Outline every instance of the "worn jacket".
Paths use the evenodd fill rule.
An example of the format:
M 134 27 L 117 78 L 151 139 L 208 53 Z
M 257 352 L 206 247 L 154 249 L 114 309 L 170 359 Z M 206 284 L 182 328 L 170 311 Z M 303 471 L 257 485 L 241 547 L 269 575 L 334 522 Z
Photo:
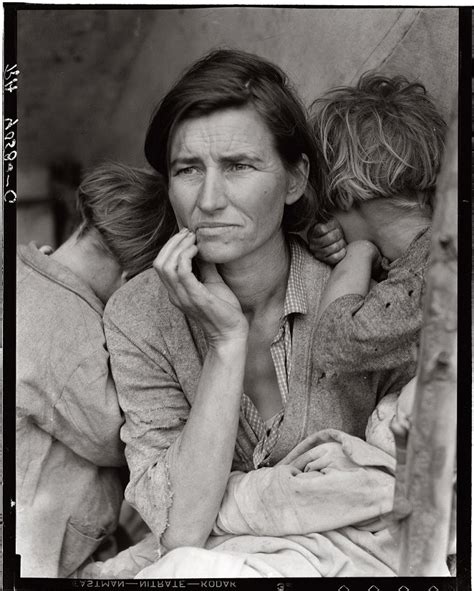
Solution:
M 106 307 L 104 322 L 113 373 L 121 406 L 126 418 L 122 433 L 131 474 L 126 493 L 127 500 L 137 508 L 158 539 L 166 528 L 168 510 L 173 500 L 168 477 L 168 462 L 173 461 L 173 449 L 186 422 L 193 402 L 207 350 L 206 341 L 200 327 L 170 303 L 167 292 L 153 269 L 137 276 L 114 294 Z M 414 373 L 414 366 L 409 365 L 392 372 L 334 372 L 327 374 L 318 369 L 319 351 L 315 346 L 316 316 L 321 294 L 330 272 L 329 267 L 317 261 L 301 246 L 304 258 L 301 273 L 308 304 L 307 314 L 296 314 L 293 320 L 292 370 L 289 379 L 289 394 L 278 440 L 270 455 L 268 465 L 274 465 L 311 433 L 329 427 L 363 438 L 367 421 L 378 400 L 388 392 L 399 389 L 401 383 Z M 258 440 L 241 414 L 232 469 L 248 472 L 253 469 L 252 455 Z
M 321 353 L 320 364 L 323 369 L 330 371 L 342 368 L 351 371 L 358 370 L 377 371 L 399 367 L 416 362 L 423 319 L 423 299 L 425 288 L 425 273 L 428 266 L 431 244 L 431 229 L 425 229 L 416 236 L 405 253 L 399 258 L 390 263 L 383 261 L 383 269 L 386 276 L 370 290 L 366 297 L 359 294 L 349 294 L 338 298 L 330 304 L 321 316 L 316 338 L 316 345 Z
M 21 556 L 21 575 L 31 577 L 66 577 L 92 555 L 102 539 L 115 529 L 122 498 L 122 489 L 117 468 L 125 463 L 119 430 L 123 421 L 109 369 L 109 356 L 106 349 L 102 321 L 103 305 L 94 293 L 71 271 L 30 245 L 19 247 L 17 262 L 17 379 L 16 402 L 17 407 L 16 492 L 17 551 Z

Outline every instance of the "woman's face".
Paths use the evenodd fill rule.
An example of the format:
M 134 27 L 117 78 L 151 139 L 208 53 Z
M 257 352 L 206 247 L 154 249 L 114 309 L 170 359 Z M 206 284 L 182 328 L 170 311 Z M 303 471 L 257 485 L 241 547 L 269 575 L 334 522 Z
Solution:
M 280 234 L 284 205 L 295 202 L 303 193 L 306 182 L 306 174 L 289 173 L 285 168 L 274 146 L 272 134 L 258 113 L 251 107 L 222 109 L 209 115 L 183 121 L 178 125 L 171 141 L 169 179 L 169 197 L 180 227 L 184 226 L 196 233 L 200 257 L 208 262 L 225 263 L 240 260 L 249 255 L 257 252 Z M 306 171 L 306 162 L 302 161 L 300 168 Z

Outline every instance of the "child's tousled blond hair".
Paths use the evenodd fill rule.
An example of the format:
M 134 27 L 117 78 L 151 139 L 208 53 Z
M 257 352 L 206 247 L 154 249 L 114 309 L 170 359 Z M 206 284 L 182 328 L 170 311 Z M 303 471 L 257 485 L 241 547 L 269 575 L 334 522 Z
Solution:
M 446 124 L 421 83 L 411 83 L 403 76 L 388 77 L 370 72 L 363 75 L 355 87 L 350 86 L 334 88 L 312 104 L 312 125 L 323 152 L 327 169 L 327 181 L 326 194 L 321 196 L 319 214 L 325 218 L 338 209 L 346 210 L 361 201 L 382 197 L 394 199 L 401 206 L 409 209 L 419 206 L 430 206 L 442 157 Z

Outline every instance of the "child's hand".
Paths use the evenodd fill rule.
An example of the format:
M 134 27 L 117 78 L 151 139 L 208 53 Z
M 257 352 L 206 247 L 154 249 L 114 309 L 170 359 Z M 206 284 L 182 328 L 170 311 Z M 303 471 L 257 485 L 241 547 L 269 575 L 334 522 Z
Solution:
M 49 256 L 49 255 L 53 254 L 54 250 L 50 245 L 44 245 L 40 247 L 39 248 L 40 252 L 41 252 L 44 254 Z
M 340 225 L 334 217 L 326 223 L 318 223 L 311 227 L 308 232 L 308 240 L 309 248 L 314 257 L 321 261 L 331 265 L 334 265 L 344 258 L 346 251 L 346 243 L 342 229 Z
M 401 417 L 410 417 L 413 409 L 415 398 L 417 381 L 416 377 L 415 377 L 403 387 L 398 398 L 397 410 L 397 414 Z
M 42 254 L 49 255 L 53 254 L 54 250 L 52 246 L 48 245 L 41 245 L 40 247 L 36 241 L 33 241 L 33 244 Z

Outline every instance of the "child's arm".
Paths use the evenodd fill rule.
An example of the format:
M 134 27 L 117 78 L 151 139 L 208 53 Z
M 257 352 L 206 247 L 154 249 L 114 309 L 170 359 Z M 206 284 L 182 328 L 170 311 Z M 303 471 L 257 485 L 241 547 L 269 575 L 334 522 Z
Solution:
M 371 280 L 373 269 L 380 263 L 380 253 L 376 246 L 371 242 L 364 240 L 359 240 L 351 243 L 347 246 L 345 257 L 334 268 L 326 286 L 320 304 L 317 317 L 319 319 L 329 305 L 337 299 L 349 294 L 357 294 L 361 296 L 366 296 L 369 291 L 371 284 Z
M 391 370 L 415 364 L 417 347 L 422 323 L 422 298 L 424 282 L 424 272 L 428 261 L 429 241 L 427 238 L 415 255 L 409 254 L 398 264 L 391 268 L 386 279 L 372 287 L 368 286 L 369 264 L 365 258 L 365 271 L 361 270 L 361 258 L 354 257 L 357 272 L 346 265 L 342 266 L 347 257 L 333 270 L 335 276 L 329 279 L 328 290 L 323 296 L 318 324 L 314 339 L 314 350 L 317 357 L 316 364 L 324 371 L 354 372 Z M 353 285 L 338 286 L 336 280 L 339 265 L 348 271 L 343 276 L 350 279 Z

